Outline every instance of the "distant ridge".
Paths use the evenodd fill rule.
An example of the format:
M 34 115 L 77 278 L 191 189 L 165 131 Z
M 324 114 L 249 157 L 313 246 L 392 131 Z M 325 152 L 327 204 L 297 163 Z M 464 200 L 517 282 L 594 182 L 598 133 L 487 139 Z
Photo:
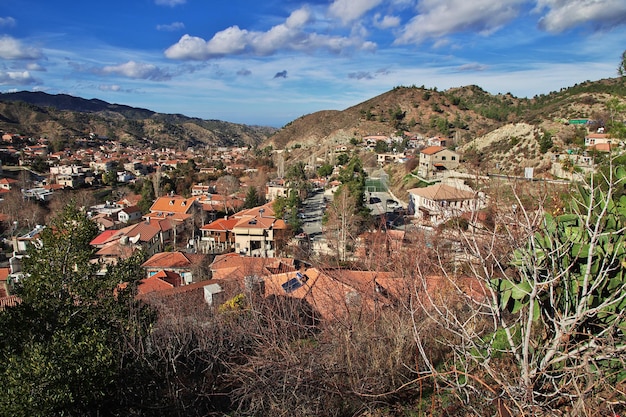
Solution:
M 86 99 L 66 94 L 50 94 L 43 92 L 22 92 L 0 93 L 0 131 L 36 137 L 44 137 L 65 141 L 92 134 L 116 140 L 121 140 L 128 144 L 146 144 L 152 146 L 183 148 L 201 146 L 256 146 L 276 132 L 275 128 L 267 126 L 253 126 L 223 121 L 190 117 L 180 114 L 167 114 L 121 104 L 112 104 L 99 99 Z
M 52 107 L 58 110 L 85 112 L 94 112 L 111 111 L 119 113 L 130 118 L 148 118 L 153 116 L 156 112 L 146 109 L 117 104 L 112 104 L 99 99 L 86 99 L 66 94 L 50 94 L 43 92 L 39 92 L 19 91 L 21 92 L 0 93 L 0 101 L 5 102 L 15 102 L 20 101 L 42 107 Z

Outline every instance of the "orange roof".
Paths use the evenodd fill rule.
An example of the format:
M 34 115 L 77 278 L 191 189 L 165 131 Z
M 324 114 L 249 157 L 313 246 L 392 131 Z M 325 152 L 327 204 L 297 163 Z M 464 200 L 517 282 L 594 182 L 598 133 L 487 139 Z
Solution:
M 137 290 L 138 291 L 138 295 L 142 295 L 148 293 L 157 291 L 161 291 L 173 288 L 174 285 L 154 275 L 150 277 L 142 280 L 141 280 Z
M 106 243 L 103 247 L 96 252 L 96 255 L 101 256 L 108 256 L 115 257 L 121 259 L 126 259 L 130 257 L 134 253 L 136 249 L 133 245 L 125 245 L 120 242 L 120 240 L 116 240 L 111 242 Z
M 430 146 L 425 148 L 419 152 L 427 155 L 431 155 L 439 152 L 447 148 L 440 146 Z
M 21 303 L 21 298 L 15 295 L 11 295 L 6 297 L 0 298 L 0 310 L 5 308 L 7 307 L 11 307 L 15 306 L 20 303 Z
M 188 267 L 202 260 L 205 255 L 191 254 L 187 254 L 180 252 L 163 252 L 155 254 L 142 264 L 142 267 L 149 268 L 161 268 L 165 269 L 170 268 L 183 268 Z
M 232 229 L 242 228 L 253 229 L 268 229 L 272 227 L 276 219 L 272 217 L 262 217 L 246 216 L 237 220 L 239 220 Z
M 200 230 L 204 230 L 231 231 L 237 222 L 238 223 L 240 219 L 234 218 L 225 219 L 221 218 L 223 219 L 218 219 L 208 224 L 201 227 Z
M 130 226 L 130 228 L 125 234 L 130 238 L 138 236 L 140 241 L 147 242 L 151 241 L 161 230 L 157 225 L 149 224 L 145 222 L 141 222 L 134 225 Z
M 261 216 L 261 209 L 262 211 L 262 217 L 274 217 L 275 213 L 273 209 L 273 202 L 268 202 L 266 204 L 252 208 L 243 210 L 235 214 L 233 217 L 254 216 Z
M 168 271 L 162 270 L 151 276 L 157 278 L 158 278 L 174 286 L 175 287 L 182 285 L 183 281 L 182 276 L 177 273 L 172 271 Z
M 8 277 L 8 276 L 10 273 L 10 268 L 0 268 L 0 281 L 7 281 Z
M 592 133 L 587 135 L 586 134 L 586 138 L 602 139 L 609 138 L 609 134 L 603 133 Z
M 95 246 L 104 244 L 108 242 L 113 237 L 119 234 L 119 230 L 105 230 L 105 231 L 101 233 L 95 238 L 90 242 L 90 245 Z
M 351 309 L 356 307 L 360 310 L 364 308 L 372 309 L 371 299 L 353 287 L 334 278 L 315 268 L 311 268 L 301 272 L 293 272 L 273 275 L 265 279 L 265 295 L 288 296 L 306 300 L 323 319 L 330 320 L 344 318 L 350 315 Z
M 185 214 L 189 211 L 197 197 L 187 198 L 179 196 L 169 196 L 165 197 L 161 197 L 156 200 L 150 208 L 150 212 L 171 213 L 180 213 Z
M 588 147 L 588 149 L 594 149 L 601 152 L 610 152 L 612 148 L 614 148 L 617 146 L 607 143 L 599 143 L 601 144 L 596 144 Z
M 229 254 L 217 255 L 211 265 L 212 275 L 214 279 L 242 279 L 246 276 L 251 275 L 266 276 L 277 272 L 294 271 L 299 267 L 300 261 L 290 258 L 260 258 L 242 256 L 236 253 L 227 253 Z

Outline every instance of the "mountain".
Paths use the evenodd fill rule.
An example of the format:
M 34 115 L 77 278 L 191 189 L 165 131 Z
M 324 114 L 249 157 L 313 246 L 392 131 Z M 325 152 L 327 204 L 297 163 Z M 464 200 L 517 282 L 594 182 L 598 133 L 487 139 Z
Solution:
M 435 136 L 447 137 L 450 145 L 463 150 L 475 145 L 486 156 L 483 167 L 488 170 L 508 164 L 514 172 L 530 160 L 535 164 L 549 156 L 539 142 L 548 137 L 553 141 L 552 150 L 557 151 L 579 143 L 585 137 L 581 127 L 565 123 L 570 119 L 587 118 L 602 124 L 610 119 L 606 101 L 615 96 L 624 104 L 626 95 L 626 84 L 624 80 L 618 78 L 584 82 L 578 85 L 530 98 L 518 98 L 509 93 L 493 95 L 474 85 L 440 91 L 413 86 L 399 87 L 342 111 L 323 111 L 303 116 L 287 125 L 266 142 L 277 149 L 291 149 L 292 158 L 298 158 L 298 154 L 308 161 L 312 153 L 321 157 L 335 144 L 348 144 L 353 138 L 358 140 L 366 135 L 378 135 L 401 136 L 406 132 L 426 137 Z M 517 160 L 518 164 L 513 166 L 510 160 Z M 519 123 L 527 126 L 515 128 Z M 514 136 L 523 134 L 524 138 Z
M 111 139 L 117 139 L 131 144 L 146 143 L 152 146 L 182 148 L 197 146 L 214 146 L 257 145 L 266 139 L 277 130 L 270 127 L 244 125 L 216 120 L 207 120 L 189 117 L 179 114 L 164 114 L 141 108 L 109 103 L 96 99 L 86 99 L 64 94 L 53 95 L 42 92 L 21 92 L 0 94 L 0 130 L 35 137 L 43 136 L 53 140 L 64 140 L 93 134 Z

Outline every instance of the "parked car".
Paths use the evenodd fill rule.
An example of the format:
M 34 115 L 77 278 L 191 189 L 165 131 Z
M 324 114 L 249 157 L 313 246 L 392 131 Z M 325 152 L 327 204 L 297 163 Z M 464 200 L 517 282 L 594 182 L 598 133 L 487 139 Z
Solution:
M 393 209 L 402 207 L 398 201 L 391 199 L 387 199 L 386 202 L 387 207 Z

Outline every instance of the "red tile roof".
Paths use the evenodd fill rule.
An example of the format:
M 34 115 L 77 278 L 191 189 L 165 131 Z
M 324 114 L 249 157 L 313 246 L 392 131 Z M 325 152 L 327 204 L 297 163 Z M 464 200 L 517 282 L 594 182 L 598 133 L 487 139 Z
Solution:
M 205 255 L 199 254 L 188 254 L 181 252 L 163 252 L 155 254 L 142 264 L 142 267 L 147 268 L 160 268 L 164 269 L 171 268 L 187 268 L 202 261 L 205 257 Z
M 90 242 L 90 245 L 95 246 L 102 245 L 108 242 L 115 236 L 119 235 L 121 231 L 117 230 L 105 230 L 105 231 L 101 233 L 95 238 Z
M 225 219 L 221 218 L 223 219 L 218 219 L 210 223 L 205 225 L 200 228 L 201 230 L 218 231 L 228 231 L 232 230 L 234 226 L 238 223 L 240 219 L 234 218 Z
M 427 155 L 431 155 L 439 152 L 447 148 L 440 146 L 430 146 L 423 149 L 419 152 Z
M 150 208 L 150 212 L 169 213 L 181 213 L 186 214 L 190 210 L 193 205 L 194 201 L 196 201 L 198 197 L 186 198 L 179 196 L 168 196 L 166 197 L 161 197 L 156 200 Z
M 241 279 L 248 275 L 256 275 L 262 277 L 278 272 L 295 271 L 301 262 L 292 258 L 259 258 L 242 256 L 236 253 L 229 253 L 216 256 L 210 267 L 213 275 L 213 279 Z
M 7 281 L 8 277 L 10 273 L 10 268 L 0 268 L 0 281 Z
M 157 291 L 161 291 L 173 288 L 174 285 L 154 275 L 150 277 L 142 280 L 141 280 L 137 290 L 139 295 L 143 295 L 148 293 Z

